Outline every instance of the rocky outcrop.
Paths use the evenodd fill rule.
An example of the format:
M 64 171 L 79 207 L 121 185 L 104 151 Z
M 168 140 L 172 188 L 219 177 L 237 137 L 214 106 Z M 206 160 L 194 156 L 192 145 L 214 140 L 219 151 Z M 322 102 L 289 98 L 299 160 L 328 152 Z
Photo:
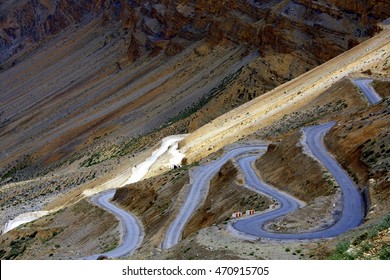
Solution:
M 128 29 L 134 32 L 136 31 L 136 23 L 137 23 L 139 19 L 137 16 L 136 10 L 137 4 L 132 1 L 121 1 L 125 3 L 123 3 L 122 8 L 120 12 L 120 19 L 122 26 L 124 29 Z
M 329 1 L 307 1 L 303 0 L 291 1 L 284 1 L 279 4 L 277 8 L 270 5 L 269 1 L 248 1 L 240 0 L 239 9 L 244 13 L 248 14 L 252 17 L 260 20 L 255 24 L 259 25 L 259 30 L 260 44 L 261 52 L 271 47 L 275 51 L 287 53 L 294 51 L 302 51 L 319 63 L 323 63 L 371 36 L 375 31 L 375 24 L 380 21 L 390 16 L 389 8 L 386 12 L 370 17 L 370 21 L 364 20 L 365 11 L 358 9 L 346 9 L 345 5 L 338 5 Z
M 139 57 L 140 53 L 140 42 L 136 39 L 134 35 L 132 35 L 131 38 L 127 52 L 127 55 L 130 62 L 133 62 Z
M 390 11 L 390 2 L 386 0 L 362 0 L 354 1 L 332 0 L 327 0 L 327 5 L 333 5 L 340 9 L 344 12 L 354 13 L 362 18 L 364 24 L 370 23 L 373 24 L 379 20 L 383 20 L 389 17 Z M 310 2 L 312 2 L 307 0 L 303 2 Z
M 5 61 L 19 50 L 33 43 L 37 43 L 49 35 L 56 34 L 64 28 L 73 23 L 77 23 L 88 16 L 100 10 L 102 6 L 101 1 L 81 0 L 80 1 L 66 0 L 36 1 L 31 0 L 27 1 L 20 1 L 9 4 L 5 3 L 0 6 L 0 63 L 4 63 Z
M 375 31 L 375 24 L 390 16 L 390 4 L 386 0 L 353 1 L 325 0 L 321 1 L 293 0 L 288 1 L 228 0 L 219 1 L 159 0 L 152 1 L 142 0 L 125 1 L 121 0 L 110 1 L 106 0 L 83 0 L 75 2 L 71 0 L 33 0 L 23 2 L 10 10 L 6 3 L 1 5 L 0 12 L 0 63 L 3 63 L 16 52 L 32 42 L 38 42 L 48 35 L 57 33 L 69 25 L 91 17 L 102 17 L 102 24 L 111 21 L 119 21 L 122 27 L 129 32 L 129 59 L 133 62 L 142 51 L 153 55 L 162 51 L 169 55 L 173 55 L 181 51 L 189 43 L 206 38 L 216 43 L 226 40 L 258 47 L 263 53 L 270 49 L 274 51 L 288 53 L 298 51 L 321 63 L 337 55 L 372 35 Z M 149 38 L 141 42 L 134 39 L 135 34 L 143 33 Z

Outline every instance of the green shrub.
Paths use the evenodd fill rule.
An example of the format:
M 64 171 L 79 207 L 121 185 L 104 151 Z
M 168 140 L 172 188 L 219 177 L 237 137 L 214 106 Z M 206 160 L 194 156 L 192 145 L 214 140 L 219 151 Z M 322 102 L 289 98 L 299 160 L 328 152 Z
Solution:
M 347 251 L 350 247 L 350 242 L 348 241 L 340 241 L 336 246 L 335 252 L 330 256 L 330 259 L 333 260 L 351 260 L 356 258 L 351 254 L 347 253 Z
M 388 245 L 384 245 L 381 249 L 381 250 L 379 254 L 379 259 L 382 260 L 390 260 L 390 246 Z
M 379 232 L 384 230 L 390 228 L 390 214 L 388 214 L 382 221 L 382 222 L 371 229 L 368 233 L 368 238 L 372 238 L 376 236 Z

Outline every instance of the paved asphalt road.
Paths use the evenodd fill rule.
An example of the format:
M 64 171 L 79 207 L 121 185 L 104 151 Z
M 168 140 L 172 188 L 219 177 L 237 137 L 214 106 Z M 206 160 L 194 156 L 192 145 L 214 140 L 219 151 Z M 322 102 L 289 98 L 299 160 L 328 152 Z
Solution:
M 355 85 L 359 87 L 365 96 L 368 100 L 371 105 L 373 105 L 381 101 L 382 98 L 378 95 L 371 85 L 370 85 L 373 80 L 371 79 L 365 79 L 361 78 L 363 79 L 354 79 L 352 80 Z
M 111 191 L 104 192 L 97 195 L 92 198 L 92 202 L 96 205 L 105 209 L 113 214 L 120 219 L 122 228 L 121 244 L 118 247 L 111 251 L 86 257 L 82 259 L 94 260 L 101 256 L 106 256 L 110 258 L 117 258 L 127 256 L 134 252 L 139 246 L 142 242 L 143 238 L 143 231 L 140 224 L 134 216 L 127 212 L 110 203 L 110 201 L 113 197 L 115 193 L 115 190 L 109 190 Z
M 274 239 L 313 239 L 333 237 L 360 225 L 363 218 L 363 204 L 362 197 L 357 188 L 345 172 L 333 158 L 326 151 L 323 144 L 323 137 L 335 123 L 329 123 L 310 127 L 304 129 L 305 139 L 305 145 L 311 154 L 321 162 L 332 174 L 342 189 L 343 195 L 343 209 L 339 220 L 327 229 L 313 232 L 289 234 L 266 232 L 262 226 L 267 222 L 296 210 L 300 207 L 298 201 L 292 197 L 260 181 L 253 169 L 252 164 L 258 157 L 259 152 L 266 149 L 267 145 L 250 145 L 237 147 L 232 149 L 219 159 L 207 165 L 199 167 L 192 171 L 191 178 L 191 186 L 185 202 L 181 208 L 179 213 L 168 229 L 162 244 L 163 249 L 171 248 L 179 242 L 185 225 L 207 194 L 209 183 L 212 178 L 228 160 L 244 154 L 253 153 L 257 154 L 240 158 L 238 162 L 244 174 L 247 185 L 260 191 L 278 200 L 281 207 L 275 210 L 246 219 L 241 219 L 233 224 L 233 228 L 246 234 L 258 237 Z M 100 254 L 112 258 L 117 258 L 131 254 L 141 243 L 143 234 L 138 222 L 132 215 L 117 207 L 109 202 L 116 191 L 112 190 L 93 197 L 93 203 L 108 210 L 120 219 L 124 228 L 121 245 L 112 251 L 87 257 L 84 259 L 96 259 Z
M 258 152 L 267 148 L 267 145 L 256 145 L 254 146 L 240 146 L 229 151 L 221 158 L 207 165 L 196 168 L 191 175 L 191 187 L 187 196 L 186 200 L 181 208 L 179 213 L 173 222 L 169 227 L 165 235 L 162 245 L 163 249 L 167 249 L 172 247 L 180 241 L 181 235 L 186 224 L 191 216 L 206 196 L 209 183 L 212 178 L 229 159 L 233 158 L 245 153 L 252 152 Z
M 305 128 L 304 133 L 306 137 L 306 144 L 313 156 L 323 163 L 326 168 L 331 172 L 342 189 L 343 195 L 343 208 L 340 219 L 333 225 L 323 230 L 312 232 L 292 234 L 274 233 L 265 231 L 262 226 L 269 221 L 282 216 L 292 211 L 296 210 L 299 206 L 296 200 L 284 194 L 280 193 L 271 187 L 260 181 L 252 169 L 251 164 L 257 157 L 249 157 L 239 160 L 239 165 L 245 173 L 245 178 L 248 185 L 253 187 L 278 199 L 281 206 L 279 209 L 247 219 L 240 220 L 233 224 L 233 228 L 239 231 L 253 236 L 272 239 L 286 240 L 316 239 L 333 237 L 350 230 L 360 225 L 363 219 L 363 204 L 362 197 L 357 188 L 346 173 L 340 166 L 327 152 L 323 144 L 323 138 L 326 133 L 335 123 L 328 123 L 321 125 Z

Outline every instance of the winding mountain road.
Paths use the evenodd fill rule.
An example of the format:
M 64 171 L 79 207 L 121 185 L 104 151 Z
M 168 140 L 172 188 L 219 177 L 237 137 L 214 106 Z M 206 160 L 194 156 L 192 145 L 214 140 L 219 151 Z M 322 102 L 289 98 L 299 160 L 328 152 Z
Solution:
M 263 229 L 265 223 L 297 210 L 300 206 L 299 201 L 292 197 L 266 184 L 259 179 L 252 167 L 252 163 L 258 158 L 259 152 L 266 149 L 268 145 L 249 145 L 237 147 L 230 150 L 219 159 L 207 165 L 198 167 L 191 172 L 191 186 L 186 199 L 175 219 L 168 228 L 162 243 L 162 249 L 168 249 L 179 243 L 185 225 L 207 195 L 209 184 L 212 178 L 228 160 L 249 153 L 253 154 L 238 159 L 238 163 L 244 174 L 247 185 L 279 201 L 281 208 L 246 219 L 239 220 L 232 225 L 234 229 L 248 235 L 265 238 L 285 240 L 314 239 L 334 237 L 360 225 L 363 219 L 363 204 L 362 197 L 357 188 L 349 177 L 336 161 L 327 153 L 323 143 L 323 136 L 336 124 L 333 122 L 303 129 L 304 139 L 304 147 L 306 152 L 322 163 L 332 174 L 342 189 L 343 195 L 343 209 L 339 218 L 335 224 L 323 230 L 292 234 L 269 232 Z M 109 201 L 116 191 L 112 190 L 96 196 L 92 198 L 93 203 L 108 210 L 120 219 L 123 227 L 122 245 L 111 251 L 104 253 L 107 257 L 116 258 L 131 254 L 142 242 L 143 237 L 141 226 L 134 216 L 110 203 Z M 97 254 L 84 259 L 94 259 L 103 254 Z
M 92 197 L 91 201 L 96 205 L 108 211 L 114 215 L 120 220 L 122 228 L 121 244 L 113 250 L 108 252 L 88 256 L 82 259 L 91 260 L 96 260 L 100 256 L 104 255 L 110 258 L 117 258 L 127 256 L 134 252 L 141 244 L 143 240 L 143 230 L 141 224 L 133 215 L 118 207 L 111 203 L 110 201 L 113 197 L 115 193 L 115 190 L 109 190 L 111 191 L 104 192 Z
M 311 155 L 328 169 L 341 187 L 343 195 L 343 209 L 338 220 L 328 228 L 321 230 L 294 234 L 269 232 L 263 229 L 265 223 L 290 213 L 301 207 L 297 199 L 266 184 L 259 179 L 252 167 L 253 162 L 257 159 L 258 155 L 251 155 L 238 159 L 238 163 L 244 174 L 247 185 L 252 188 L 276 199 L 280 205 L 278 209 L 235 222 L 231 225 L 235 230 L 248 235 L 265 238 L 285 240 L 314 239 L 334 237 L 360 225 L 363 219 L 363 202 L 362 197 L 357 188 L 349 177 L 341 167 L 327 152 L 323 143 L 323 136 L 336 124 L 333 122 L 303 129 L 304 147 L 307 153 Z M 199 167 L 192 171 L 189 193 L 177 216 L 168 228 L 162 243 L 162 249 L 169 249 L 178 243 L 180 239 L 185 226 L 188 221 L 207 195 L 209 183 L 212 178 L 228 160 L 244 154 L 258 152 L 268 147 L 264 145 L 248 145 L 231 149 L 221 158 L 205 166 Z M 124 228 L 122 244 L 114 250 L 104 254 L 109 257 L 114 258 L 128 255 L 134 251 L 142 241 L 142 229 L 136 219 L 130 214 L 109 203 L 109 199 L 113 197 L 115 191 L 112 191 L 93 197 L 93 202 L 111 212 L 120 219 Z M 162 144 L 161 150 L 154 153 L 150 160 L 142 164 L 138 168 L 144 171 L 132 170 L 135 177 L 128 182 L 139 181 L 150 167 L 157 159 L 171 145 L 182 139 L 182 136 L 173 137 Z M 354 83 L 358 86 L 371 104 L 376 104 L 382 99 L 370 85 L 372 79 L 353 79 Z M 87 257 L 87 259 L 96 259 L 100 254 Z
M 182 206 L 179 213 L 172 224 L 169 227 L 162 244 L 163 249 L 171 248 L 179 242 L 184 228 L 191 216 L 207 195 L 209 183 L 212 178 L 229 159 L 241 156 L 237 161 L 245 176 L 246 184 L 254 189 L 274 198 L 278 200 L 281 208 L 245 219 L 241 219 L 231 225 L 235 230 L 251 236 L 273 239 L 284 240 L 316 239 L 333 237 L 338 235 L 358 226 L 362 222 L 363 216 L 363 204 L 362 197 L 357 188 L 345 172 L 340 166 L 326 151 L 323 142 L 323 137 L 331 128 L 335 123 L 334 122 L 306 128 L 303 130 L 305 143 L 304 147 L 308 153 L 323 164 L 332 174 L 342 189 L 343 196 L 343 209 L 337 222 L 325 229 L 317 231 L 291 234 L 269 232 L 263 229 L 265 223 L 297 210 L 300 206 L 299 201 L 293 197 L 274 188 L 260 181 L 251 164 L 258 158 L 260 151 L 265 150 L 267 146 L 262 145 L 246 146 L 237 147 L 229 151 L 221 158 L 207 165 L 199 167 L 192 172 L 191 177 L 191 187 L 185 202 Z M 253 154 L 242 157 L 242 155 L 249 153 Z
M 372 79 L 368 79 L 362 78 L 360 79 L 354 79 L 352 80 L 355 85 L 360 88 L 363 93 L 367 99 L 370 104 L 373 105 L 380 102 L 382 99 L 374 89 L 371 85 L 371 84 L 373 81 Z
M 297 201 L 293 198 L 277 191 L 263 182 L 260 181 L 253 170 L 252 163 L 256 160 L 255 156 L 248 157 L 238 160 L 239 164 L 245 174 L 246 183 L 256 189 L 267 194 L 271 195 L 278 200 L 281 206 L 279 209 L 247 219 L 243 219 L 236 222 L 232 225 L 235 230 L 253 236 L 264 238 L 283 240 L 291 240 L 314 239 L 335 237 L 360 225 L 363 219 L 363 204 L 362 197 L 355 185 L 346 173 L 334 159 L 329 155 L 324 146 L 323 141 L 323 137 L 331 128 L 335 123 L 333 122 L 316 126 L 310 127 L 304 129 L 305 145 L 308 152 L 324 165 L 332 174 L 342 189 L 343 205 L 343 209 L 340 217 L 335 224 L 323 230 L 293 234 L 268 232 L 263 227 L 265 223 L 285 215 L 299 208 Z
M 178 243 L 181 237 L 185 225 L 191 216 L 205 198 L 207 194 L 209 183 L 212 178 L 229 159 L 233 158 L 245 153 L 267 149 L 267 145 L 252 145 L 250 146 L 240 146 L 229 151 L 219 159 L 207 165 L 199 167 L 192 171 L 191 178 L 191 186 L 185 202 L 181 207 L 180 211 L 173 222 L 169 227 L 165 235 L 162 245 L 162 249 L 169 249 Z

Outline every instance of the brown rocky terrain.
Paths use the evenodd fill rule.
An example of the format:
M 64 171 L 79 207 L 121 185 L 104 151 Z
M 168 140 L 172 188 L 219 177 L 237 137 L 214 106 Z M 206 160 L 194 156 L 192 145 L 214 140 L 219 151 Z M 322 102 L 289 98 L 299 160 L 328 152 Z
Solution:
M 216 224 L 221 224 L 228 221 L 232 213 L 241 212 L 245 214 L 246 210 L 252 209 L 256 211 L 262 211 L 268 208 L 271 203 L 271 201 L 266 197 L 249 189 L 244 188 L 240 186 L 243 182 L 238 176 L 238 171 L 231 161 L 229 160 L 213 178 L 210 183 L 208 194 L 204 202 L 194 214 L 187 224 L 184 230 L 183 235 L 184 238 L 194 232 L 202 228 Z
M 225 39 L 247 43 L 251 45 L 274 48 L 279 51 L 288 52 L 297 50 L 297 43 L 303 48 L 314 54 L 315 59 L 322 62 L 340 53 L 350 45 L 370 35 L 376 23 L 388 17 L 389 4 L 385 1 L 376 1 L 353 3 L 338 1 L 254 1 L 236 0 L 220 1 L 212 4 L 207 1 L 117 1 L 112 2 L 99 0 L 89 1 L 80 1 L 76 4 L 67 0 L 54 0 L 50 1 L 3 1 L 1 8 L 1 27 L 2 31 L 1 42 L 2 56 L 0 62 L 4 63 L 15 54 L 22 52 L 31 45 L 39 43 L 51 35 L 57 34 L 70 25 L 100 17 L 102 24 L 109 24 L 113 20 L 120 21 L 122 28 L 130 32 L 129 43 L 127 52 L 129 60 L 133 61 L 145 51 L 145 46 L 153 55 L 164 49 L 169 56 L 183 50 L 188 42 L 208 37 L 215 42 Z M 290 35 L 294 28 L 294 38 Z
M 301 111 L 288 115 L 282 120 L 265 129 L 259 131 L 251 137 L 267 137 L 277 142 L 271 145 L 265 155 L 257 160 L 256 164 L 262 177 L 270 183 L 306 201 L 307 205 L 301 209 L 268 225 L 270 230 L 290 232 L 321 228 L 335 217 L 326 216 L 340 198 L 334 179 L 321 168 L 318 163 L 302 153 L 299 142 L 300 134 L 295 128 L 312 123 L 321 122 L 337 119 L 338 123 L 326 139 L 327 146 L 362 189 L 370 184 L 371 207 L 365 222 L 361 227 L 334 239 L 322 242 L 286 243 L 242 241 L 227 234 L 227 229 L 221 224 L 207 228 L 185 239 L 176 247 L 157 256 L 161 258 L 187 258 L 200 259 L 217 258 L 224 254 L 233 258 L 280 259 L 310 258 L 323 259 L 329 258 L 342 259 L 388 259 L 388 217 L 381 221 L 389 212 L 387 200 L 389 199 L 386 161 L 388 157 L 384 147 L 388 147 L 387 131 L 388 125 L 388 99 L 373 107 L 368 107 L 365 100 L 349 80 L 345 79 L 336 84 Z M 371 146 L 367 140 L 375 134 L 375 143 Z M 387 95 L 388 87 L 383 86 L 384 91 L 377 91 L 383 96 Z M 377 81 L 373 84 L 387 85 L 385 81 Z M 347 124 L 358 123 L 358 125 L 345 126 Z M 362 148 L 367 152 L 363 156 Z M 305 172 L 305 176 L 300 176 L 301 172 Z M 368 172 L 372 180 L 368 180 Z M 377 182 L 373 177 L 380 178 Z M 364 173 L 365 177 L 359 179 Z M 309 185 L 307 180 L 311 180 Z
M 225 146 L 239 140 L 266 139 L 274 142 L 264 157 L 258 160 L 257 167 L 266 181 L 297 196 L 309 205 L 269 227 L 291 231 L 318 227 L 319 222 L 330 219 L 323 215 L 337 199 L 338 193 L 331 179 L 317 163 L 302 153 L 299 143 L 301 126 L 335 119 L 338 123 L 326 140 L 326 145 L 361 188 L 369 185 L 372 202 L 367 227 L 372 226 L 388 212 L 388 99 L 370 109 L 347 78 L 365 76 L 375 78 L 374 86 L 383 97 L 389 97 L 389 31 L 386 25 L 376 24 L 390 16 L 388 1 L 284 0 L 251 1 L 237 0 L 217 1 L 97 1 L 40 0 L 32 1 L 0 1 L 0 138 L 2 149 L 0 153 L 0 225 L 21 213 L 41 209 L 62 210 L 1 236 L 0 258 L 72 258 L 109 249 L 118 242 L 117 222 L 113 217 L 83 200 L 86 191 L 93 193 L 115 186 L 136 165 L 146 159 L 164 136 L 192 132 L 180 145 L 191 165 L 162 174 L 165 168 L 153 167 L 153 177 L 118 190 L 114 200 L 139 217 L 145 226 L 145 242 L 134 257 L 143 258 L 299 258 L 324 257 L 315 244 L 285 244 L 244 241 L 229 234 L 225 222 L 232 212 L 254 207 L 264 198 L 241 186 L 234 165 L 226 164 L 212 181 L 208 196 L 187 226 L 182 243 L 166 252 L 160 252 L 159 245 L 165 230 L 185 197 L 190 169 L 211 159 Z M 330 252 L 337 240 L 323 244 Z M 78 230 L 81 223 L 87 225 L 92 231 Z M 103 217 L 97 224 L 94 217 Z M 268 206 L 266 200 L 259 210 Z M 315 224 L 306 223 L 313 218 Z
M 167 228 L 172 221 L 188 190 L 188 168 L 181 168 L 183 169 L 174 170 L 159 176 L 148 179 L 117 190 L 114 199 L 119 205 L 140 217 L 142 222 L 145 226 L 145 239 L 147 240 L 138 253 L 139 257 L 147 255 L 149 251 L 156 253 L 160 248 L 163 236 Z M 270 203 L 265 197 L 241 186 L 236 182 L 238 179 L 238 172 L 232 163 L 228 161 L 210 183 L 210 190 L 202 206 L 194 213 L 192 218 L 187 225 L 183 234 L 185 236 L 190 235 L 200 229 L 211 225 L 225 222 L 229 220 L 231 213 L 251 209 L 259 211 L 266 209 Z
M 66 1 L 18 1 L 12 13 L 4 15 L 2 19 L 4 34 L 11 34 L 14 29 L 18 36 L 4 36 L 3 53 L 23 48 L 25 42 L 33 41 L 40 44 L 53 34 L 57 34 L 47 48 L 38 47 L 34 52 L 20 51 L 3 63 L 6 69 L 15 56 L 24 54 L 18 66 L 3 75 L 2 84 L 8 90 L 4 96 L 26 91 L 26 87 L 34 80 L 34 89 L 14 100 L 1 111 L 2 125 L 7 127 L 4 132 L 14 131 L 16 135 L 8 133 L 10 140 L 18 136 L 18 147 L 24 146 L 24 150 L 12 151 L 13 157 L 2 156 L 6 167 L 2 169 L 5 174 L 15 175 L 24 168 L 19 180 L 27 178 L 38 169 L 42 169 L 92 145 L 94 149 L 113 141 L 118 142 L 127 137 L 146 133 L 168 121 L 181 111 L 187 113 L 186 108 L 197 108 L 196 100 L 210 93 L 214 96 L 213 88 L 222 87 L 221 96 L 210 107 L 218 107 L 218 110 L 203 109 L 190 124 L 190 131 L 195 129 L 221 114 L 310 69 L 314 66 L 348 49 L 348 44 L 339 42 L 349 38 L 359 41 L 369 37 L 366 31 L 386 16 L 375 12 L 368 22 L 360 22 L 357 15 L 366 13 L 364 9 L 357 9 L 336 3 L 310 5 L 306 3 L 281 1 L 274 7 L 267 2 L 260 4 L 255 1 L 229 1 L 211 6 L 206 2 L 179 1 L 175 2 L 117 1 L 111 6 L 105 1 L 91 1 L 88 5 L 72 6 Z M 172 73 L 186 53 L 171 62 L 169 67 L 164 63 L 164 56 L 155 56 L 163 50 L 169 55 L 173 55 L 205 37 L 210 43 L 193 48 L 196 56 L 205 61 L 217 51 L 215 45 L 243 44 L 260 50 L 264 57 L 243 70 L 243 75 L 234 75 L 239 68 L 228 73 L 229 64 L 219 64 L 226 70 L 218 73 L 213 67 L 189 69 L 183 61 L 174 78 L 171 74 L 156 76 L 151 69 L 158 64 L 162 65 L 159 73 Z M 317 20 L 325 25 L 325 20 L 313 14 L 317 14 L 344 22 L 337 27 L 346 29 L 335 33 L 320 29 L 313 32 L 312 28 Z M 202 86 L 193 76 L 208 75 L 208 71 L 215 73 L 215 78 L 225 82 Z M 327 51 L 333 48 L 340 49 L 325 59 L 318 58 L 326 52 L 308 46 L 296 46 L 304 42 L 316 42 Z M 11 111 L 13 107 L 24 108 L 25 104 L 19 102 L 22 97 L 36 100 L 18 115 Z M 175 95 L 165 79 L 193 86 L 189 88 L 179 88 Z M 145 85 L 155 82 L 142 81 L 137 85 L 139 78 L 148 73 L 157 83 L 154 90 Z M 142 127 L 144 122 L 141 116 L 145 116 L 150 128 L 134 128 L 130 131 L 124 128 L 130 121 Z M 238 56 L 232 58 L 232 64 L 248 52 L 233 45 L 230 50 Z M 176 101 L 170 113 L 161 107 L 162 99 Z M 44 99 L 50 100 L 38 115 L 35 104 Z M 129 90 L 149 93 L 141 98 L 130 97 Z M 300 31 L 305 40 L 297 36 L 289 38 L 292 28 Z M 135 72 L 125 66 L 137 60 L 134 65 L 140 65 Z M 52 75 L 36 75 L 49 66 Z M 24 84 L 15 86 L 20 76 L 15 73 L 23 73 Z M 291 11 L 305 14 L 303 23 Z M 2 6 L 3 14 L 12 5 L 6 1 Z M 14 129 L 23 125 L 21 138 Z M 263 32 L 271 25 L 279 31 Z M 62 120 L 66 118 L 77 126 L 71 126 Z M 91 100 L 80 107 L 80 99 Z M 26 148 L 27 139 L 35 149 Z M 24 31 L 24 27 L 32 23 L 34 27 Z M 60 111 L 52 110 L 59 105 L 63 107 Z M 290 45 L 286 50 L 279 50 L 284 45 Z M 193 88 L 203 89 L 194 94 Z M 54 22 L 59 22 L 58 27 L 52 26 Z M 189 74 L 180 78 L 183 71 Z M 89 113 L 87 120 L 82 112 Z M 145 54 L 150 61 L 145 64 Z M 344 13 L 345 9 L 356 14 Z M 355 35 L 352 29 L 360 29 Z M 190 59 L 192 66 L 198 63 Z M 70 59 L 81 63 L 69 63 Z M 137 112 L 129 115 L 129 109 Z M 65 96 L 73 102 L 64 101 Z M 189 93 L 183 98 L 183 91 Z M 149 105 L 151 98 L 156 101 Z M 121 119 L 118 125 L 114 120 Z M 55 118 L 49 112 L 55 112 Z M 175 22 L 169 21 L 174 16 Z M 97 57 L 106 58 L 100 61 Z M 270 42 L 276 38 L 278 42 Z M 94 69 L 88 70 L 92 64 Z M 226 87 L 232 83 L 234 87 Z M 52 155 L 47 155 L 49 149 Z M 158 113 L 159 117 L 152 117 Z
M 308 202 L 319 196 L 326 195 L 330 195 L 334 193 L 333 185 L 328 185 L 325 177 L 318 163 L 303 152 L 303 148 L 300 144 L 301 133 L 297 132 L 288 137 L 286 140 L 279 144 L 270 144 L 266 153 L 256 161 L 256 166 L 259 170 L 265 180 L 272 185 L 276 186 L 284 191 L 288 191 L 292 195 L 303 201 Z M 275 174 L 283 174 L 283 176 L 278 176 Z
M 145 252 L 153 251 L 160 247 L 162 241 L 162 237 L 167 227 L 172 220 L 175 214 L 178 210 L 176 206 L 183 198 L 183 193 L 186 189 L 185 187 L 189 180 L 188 175 L 188 169 L 185 168 L 142 181 L 123 188 L 118 189 L 114 197 L 114 201 L 139 217 L 144 226 L 145 236 L 145 243 L 142 249 Z
M 254 134 L 252 138 L 268 139 L 275 142 L 269 146 L 267 153 L 256 161 L 256 165 L 261 175 L 266 182 L 294 196 L 307 203 L 305 207 L 269 225 L 271 229 L 281 231 L 290 231 L 317 229 L 326 225 L 338 216 L 331 214 L 340 197 L 337 184 L 329 173 L 325 170 L 314 160 L 304 153 L 300 143 L 302 134 L 297 128 L 310 125 L 314 123 L 327 121 L 349 115 L 354 112 L 367 108 L 366 103 L 354 85 L 346 78 L 337 83 L 301 110 L 286 116 L 280 120 Z
M 278 188 L 303 201 L 308 204 L 304 208 L 282 219 L 279 223 L 275 223 L 271 225 L 271 229 L 279 231 L 290 231 L 298 226 L 300 231 L 305 230 L 316 229 L 326 223 L 335 219 L 332 215 L 328 215 L 329 211 L 341 196 L 337 190 L 337 184 L 329 173 L 322 169 L 318 162 L 317 162 L 304 153 L 300 143 L 301 133 L 297 132 L 285 138 L 281 144 L 270 144 L 266 153 L 256 161 L 256 166 L 266 182 Z
M 83 200 L 77 204 L 33 222 L 24 225 L 15 230 L 9 232 L 0 236 L 1 252 L 1 259 L 75 259 L 83 257 L 90 254 L 101 253 L 111 250 L 117 246 L 119 239 L 119 234 L 118 221 L 109 213 Z M 98 220 L 94 219 L 99 216 Z
M 388 40 L 390 30 L 386 27 L 381 33 L 337 57 L 337 59 L 333 59 L 278 87 L 257 98 L 246 103 L 238 108 L 234 109 L 210 122 L 192 133 L 181 142 L 181 150 L 186 152 L 186 162 L 192 162 L 207 155 L 229 143 L 236 141 L 249 135 L 282 119 L 286 114 L 295 112 L 301 110 L 309 103 L 339 81 L 344 78 L 359 72 L 365 72 L 371 69 L 377 69 L 378 75 L 382 75 L 382 79 L 388 76 L 387 64 L 389 47 Z
M 389 97 L 390 95 L 390 90 L 389 81 L 384 81 L 376 80 L 373 82 L 373 86 L 377 92 L 381 94 L 381 96 L 385 97 Z M 390 68 L 390 65 L 389 66 Z
M 390 193 L 389 182 L 390 178 L 389 169 L 389 151 L 388 147 L 389 139 L 389 100 L 385 99 L 383 102 L 367 110 L 360 111 L 347 118 L 340 120 L 337 127 L 333 128 L 326 140 L 326 144 L 343 167 L 362 189 L 368 187 L 370 192 L 371 200 L 371 204 L 375 209 L 373 217 L 376 217 L 375 212 L 385 212 L 390 211 L 386 205 L 389 205 Z

